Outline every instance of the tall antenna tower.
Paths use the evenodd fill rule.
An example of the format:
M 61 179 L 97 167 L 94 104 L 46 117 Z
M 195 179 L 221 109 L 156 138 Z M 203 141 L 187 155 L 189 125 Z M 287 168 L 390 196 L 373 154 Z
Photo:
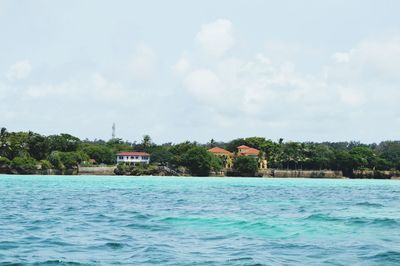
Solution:
M 112 139 L 115 139 L 116 135 L 115 136 L 116 128 L 115 123 L 113 123 L 112 128 Z

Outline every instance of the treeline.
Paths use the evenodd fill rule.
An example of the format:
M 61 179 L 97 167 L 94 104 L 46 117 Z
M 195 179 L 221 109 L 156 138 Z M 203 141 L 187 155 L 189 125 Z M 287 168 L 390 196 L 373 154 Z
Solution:
M 236 146 L 243 145 L 250 146 L 259 149 L 268 160 L 269 168 L 297 170 L 301 169 L 306 170 L 321 170 L 326 169 L 343 171 L 344 175 L 348 176 L 354 170 L 400 170 L 400 141 L 384 141 L 378 144 L 364 144 L 356 141 L 346 142 L 324 142 L 320 143 L 310 142 L 284 142 L 282 138 L 277 142 L 258 137 L 253 137 L 249 138 L 240 138 L 227 143 L 216 143 L 211 141 L 210 145 L 217 145 L 233 152 Z
M 75 167 L 81 163 L 90 163 L 91 158 L 96 159 L 101 163 L 110 164 L 114 163 L 114 153 L 120 149 L 125 149 L 124 145 L 120 144 L 115 145 L 112 143 L 100 144 L 86 143 L 78 138 L 67 134 L 45 136 L 32 132 L 8 132 L 5 128 L 1 128 L 0 133 L 0 167 L 10 167 L 14 169 L 22 169 L 26 170 L 33 169 L 70 169 Z
M 400 141 L 384 141 L 378 144 L 364 144 L 356 141 L 346 142 L 325 142 L 321 143 L 307 142 L 285 142 L 281 139 L 276 142 L 260 137 L 251 137 L 249 138 L 240 138 L 227 142 L 217 142 L 213 140 L 206 144 L 202 145 L 188 142 L 175 145 L 169 144 L 149 146 L 148 151 L 152 153 L 152 160 L 166 164 L 170 163 L 175 164 L 179 162 L 179 156 L 180 152 L 176 152 L 189 145 L 194 145 L 201 146 L 207 149 L 216 146 L 223 148 L 234 153 L 237 151 L 237 147 L 241 145 L 246 145 L 260 150 L 260 157 L 265 157 L 268 162 L 268 168 L 295 170 L 333 170 L 342 171 L 345 176 L 352 176 L 353 170 L 400 170 Z M 246 172 L 255 168 L 254 164 L 246 163 Z M 234 168 L 242 168 L 243 164 L 234 160 Z
M 0 132 L 0 168 L 10 167 L 16 169 L 71 169 L 78 165 L 103 164 L 110 165 L 115 164 L 115 154 L 121 151 L 144 151 L 151 154 L 151 162 L 168 166 L 175 169 L 184 168 L 194 175 L 208 175 L 210 171 L 218 171 L 222 169 L 224 158 L 217 157 L 206 151 L 210 148 L 217 146 L 235 153 L 238 146 L 245 145 L 261 150 L 260 156 L 268 159 L 268 168 L 297 170 L 301 169 L 308 170 L 320 170 L 327 169 L 343 171 L 344 175 L 349 176 L 355 170 L 400 170 L 400 141 L 385 141 L 378 144 L 365 144 L 358 142 L 325 142 L 321 143 L 305 142 L 284 142 L 282 138 L 277 142 L 260 137 L 240 138 L 227 142 L 217 142 L 213 140 L 205 144 L 189 141 L 177 144 L 169 143 L 158 145 L 152 142 L 151 138 L 147 135 L 139 142 L 130 142 L 119 139 L 112 139 L 108 141 L 100 140 L 82 140 L 68 134 L 64 134 L 45 136 L 32 132 L 9 132 L 3 127 Z M 257 161 L 248 159 L 235 159 L 234 168 L 243 172 L 253 173 L 257 171 Z

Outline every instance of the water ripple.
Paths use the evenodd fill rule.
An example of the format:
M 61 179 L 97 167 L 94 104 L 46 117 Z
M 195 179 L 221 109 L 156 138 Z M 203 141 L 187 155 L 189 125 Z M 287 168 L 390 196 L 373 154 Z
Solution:
M 400 193 L 400 182 L 380 180 L 336 180 L 212 178 L 133 177 L 4 176 L 0 177 L 0 265 L 155 265 L 376 265 L 400 265 L 400 211 L 398 204 Z

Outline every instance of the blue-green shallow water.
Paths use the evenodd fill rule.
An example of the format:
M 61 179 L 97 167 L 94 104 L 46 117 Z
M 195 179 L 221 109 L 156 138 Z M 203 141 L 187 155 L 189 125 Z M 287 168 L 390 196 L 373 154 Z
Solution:
M 266 179 L 220 178 L 133 177 L 51 176 L 0 176 L 0 264 L 23 265 L 98 265 L 118 264 L 147 265 L 363 265 L 400 265 L 400 182 L 385 180 Z

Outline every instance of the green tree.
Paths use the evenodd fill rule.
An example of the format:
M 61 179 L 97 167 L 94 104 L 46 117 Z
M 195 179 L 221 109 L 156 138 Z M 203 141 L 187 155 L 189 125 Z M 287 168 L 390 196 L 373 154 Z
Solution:
M 28 157 L 29 155 L 28 147 L 27 143 L 28 137 L 28 133 L 24 132 L 14 132 L 7 134 L 7 138 L 6 142 L 7 148 L 6 147 L 7 152 L 6 156 L 10 159 L 12 159 L 16 157 Z
M 151 138 L 149 135 L 144 135 L 142 140 L 142 144 L 145 149 L 148 148 L 153 145 Z
M 11 162 L 8 158 L 4 157 L 0 157 L 0 168 L 9 167 L 11 164 Z
M 52 169 L 53 167 L 53 165 L 47 160 L 42 160 L 40 161 L 41 169 Z
M 60 152 L 58 151 L 55 151 L 51 152 L 48 158 L 49 162 L 57 169 L 63 169 L 65 168 L 61 160 Z
M 353 165 L 353 169 L 359 170 L 360 169 L 371 169 L 375 168 L 375 164 L 377 157 L 373 150 L 367 147 L 357 146 L 355 146 L 355 147 L 351 149 L 349 153 L 352 157 Z
M 50 153 L 49 160 L 52 165 L 58 169 L 71 169 L 77 167 L 80 162 L 89 160 L 89 156 L 86 154 L 80 151 L 81 152 L 63 152 L 55 151 L 55 152 Z
M 218 172 L 222 170 L 224 165 L 224 161 L 223 158 L 220 157 L 213 154 L 211 154 L 211 169 L 216 172 Z
M 169 151 L 169 147 L 163 146 L 160 146 L 153 148 L 151 152 L 151 158 L 150 156 L 151 163 L 158 163 L 162 165 L 167 165 L 171 162 L 173 154 Z
M 256 159 L 248 156 L 240 156 L 235 159 L 233 166 L 233 168 L 239 175 L 244 176 L 255 176 L 255 175 L 258 171 L 258 163 Z
M 382 158 L 391 164 L 393 168 L 395 168 L 400 171 L 400 141 L 384 141 L 379 144 L 376 148 L 376 150 L 380 157 Z
M 197 146 L 188 150 L 184 155 L 182 159 L 182 161 L 183 165 L 187 167 L 191 174 L 195 176 L 208 176 L 213 167 L 212 162 L 213 158 L 211 154 L 204 148 L 199 146 Z
M 73 136 L 68 134 L 61 134 L 59 135 L 52 135 L 48 137 L 49 145 L 51 151 L 72 152 L 77 150 L 81 142 L 79 138 Z
M 351 176 L 353 175 L 354 163 L 353 157 L 350 155 L 348 151 L 344 150 L 335 150 L 335 156 L 332 165 L 333 170 L 340 170 L 342 171 L 344 176 Z
M 0 156 L 8 157 L 10 147 L 9 146 L 9 142 L 8 138 L 9 134 L 6 128 L 2 127 L 0 130 Z
M 11 162 L 11 167 L 15 169 L 24 170 L 32 170 L 37 169 L 37 164 L 38 164 L 36 160 L 30 157 L 26 157 L 28 156 L 24 157 L 15 157 Z
M 196 143 L 192 143 L 188 141 L 185 142 L 181 143 L 180 143 L 173 146 L 169 149 L 172 155 L 170 162 L 172 165 L 179 166 L 184 166 L 184 158 L 183 158 L 188 151 L 193 148 L 197 147 Z
M 82 151 L 86 154 L 92 159 L 93 159 L 98 163 L 111 164 L 115 163 L 115 153 L 108 147 L 104 145 L 92 144 L 83 144 L 82 147 Z
M 49 154 L 49 142 L 47 138 L 41 135 L 30 131 L 31 132 L 28 132 L 27 146 L 29 154 L 35 159 L 37 160 L 41 160 L 47 158 Z
M 299 165 L 303 165 L 302 164 L 305 160 L 305 154 L 304 150 L 305 146 L 300 143 L 296 142 L 288 142 L 283 144 L 282 145 L 282 155 L 281 160 L 283 167 L 287 168 L 288 169 L 297 169 Z
M 330 167 L 331 161 L 332 161 L 334 157 L 334 153 L 332 149 L 328 146 L 324 144 L 308 143 L 307 144 L 306 142 L 304 151 L 305 153 L 305 159 L 304 164 L 303 164 L 305 169 L 329 169 Z
M 107 142 L 106 145 L 114 154 L 114 155 L 119 152 L 124 151 L 133 151 L 132 145 L 129 144 L 122 141 L 122 139 L 116 138 L 114 139 L 112 139 Z

